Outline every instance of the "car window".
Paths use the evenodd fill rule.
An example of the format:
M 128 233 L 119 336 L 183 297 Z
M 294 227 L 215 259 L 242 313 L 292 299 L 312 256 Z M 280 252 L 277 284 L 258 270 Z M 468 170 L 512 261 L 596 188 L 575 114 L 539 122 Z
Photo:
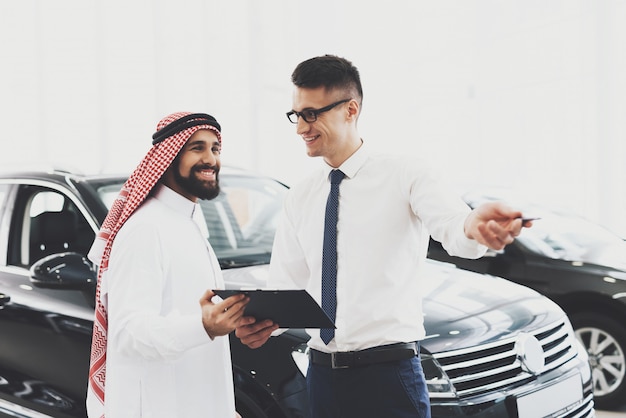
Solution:
M 8 195 L 9 185 L 5 184 L 0 184 L 0 220 L 5 207 L 6 207 L 5 202 L 7 195 Z
M 51 191 L 42 191 L 33 196 L 29 212 L 30 217 L 33 218 L 44 212 L 59 212 L 63 210 L 65 198 L 60 193 Z
M 257 176 L 221 174 L 220 173 L 220 194 L 216 199 L 199 201 L 206 224 L 205 232 L 223 268 L 240 267 L 247 265 L 266 264 L 269 260 L 278 218 L 287 189 L 284 185 L 272 179 Z M 92 184 L 97 194 L 109 210 L 123 185 L 123 179 L 108 183 L 94 182 Z
M 220 181 L 222 193 L 216 199 L 200 202 L 207 225 L 209 240 L 218 257 L 222 263 L 222 267 L 237 266 L 244 264 L 256 264 L 268 262 L 274 237 L 278 215 L 287 189 L 278 182 L 268 179 L 239 176 L 223 176 Z
M 58 191 L 38 186 L 22 185 L 19 189 L 12 220 L 11 227 L 8 264 L 23 266 L 30 266 L 35 262 L 42 258 L 52 254 L 64 252 L 77 252 L 83 254 L 87 252 L 94 238 L 94 233 L 87 221 L 71 199 Z

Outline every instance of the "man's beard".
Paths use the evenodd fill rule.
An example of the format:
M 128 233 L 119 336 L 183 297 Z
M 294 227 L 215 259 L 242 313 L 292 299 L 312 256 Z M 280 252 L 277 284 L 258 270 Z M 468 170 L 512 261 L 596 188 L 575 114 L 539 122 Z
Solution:
M 174 170 L 174 177 L 179 186 L 186 192 L 203 200 L 210 200 L 215 198 L 219 195 L 220 191 L 218 173 L 219 175 L 219 168 L 215 166 L 203 165 L 193 166 L 188 177 L 183 177 L 180 173 L 178 161 L 176 160 Z M 203 181 L 197 178 L 194 174 L 204 169 L 211 169 L 215 171 L 215 181 Z

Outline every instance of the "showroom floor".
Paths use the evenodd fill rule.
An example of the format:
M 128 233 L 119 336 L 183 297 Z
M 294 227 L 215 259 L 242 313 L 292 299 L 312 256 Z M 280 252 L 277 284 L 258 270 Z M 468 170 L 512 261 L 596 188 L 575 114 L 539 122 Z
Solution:
M 596 418 L 626 418 L 626 404 L 625 406 L 619 409 L 620 410 L 608 411 L 601 411 L 597 410 L 596 413 Z

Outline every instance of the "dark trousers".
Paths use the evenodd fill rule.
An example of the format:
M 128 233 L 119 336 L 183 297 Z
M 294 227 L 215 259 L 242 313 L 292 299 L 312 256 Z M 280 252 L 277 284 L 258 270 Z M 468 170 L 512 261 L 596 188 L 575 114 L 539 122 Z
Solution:
M 307 375 L 307 384 L 312 414 L 312 418 L 430 418 L 430 404 L 420 359 L 418 355 L 410 359 L 344 369 L 333 369 L 327 366 L 310 363 Z

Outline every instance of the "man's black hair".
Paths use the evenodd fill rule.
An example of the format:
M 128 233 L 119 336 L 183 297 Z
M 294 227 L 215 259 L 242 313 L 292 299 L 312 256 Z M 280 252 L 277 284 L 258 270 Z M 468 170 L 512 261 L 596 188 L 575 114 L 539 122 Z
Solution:
M 325 55 L 306 60 L 300 63 L 292 73 L 291 79 L 295 87 L 315 89 L 323 86 L 327 91 L 338 90 L 344 90 L 350 93 L 352 98 L 361 103 L 363 97 L 363 93 L 358 69 L 349 60 L 333 55 Z

